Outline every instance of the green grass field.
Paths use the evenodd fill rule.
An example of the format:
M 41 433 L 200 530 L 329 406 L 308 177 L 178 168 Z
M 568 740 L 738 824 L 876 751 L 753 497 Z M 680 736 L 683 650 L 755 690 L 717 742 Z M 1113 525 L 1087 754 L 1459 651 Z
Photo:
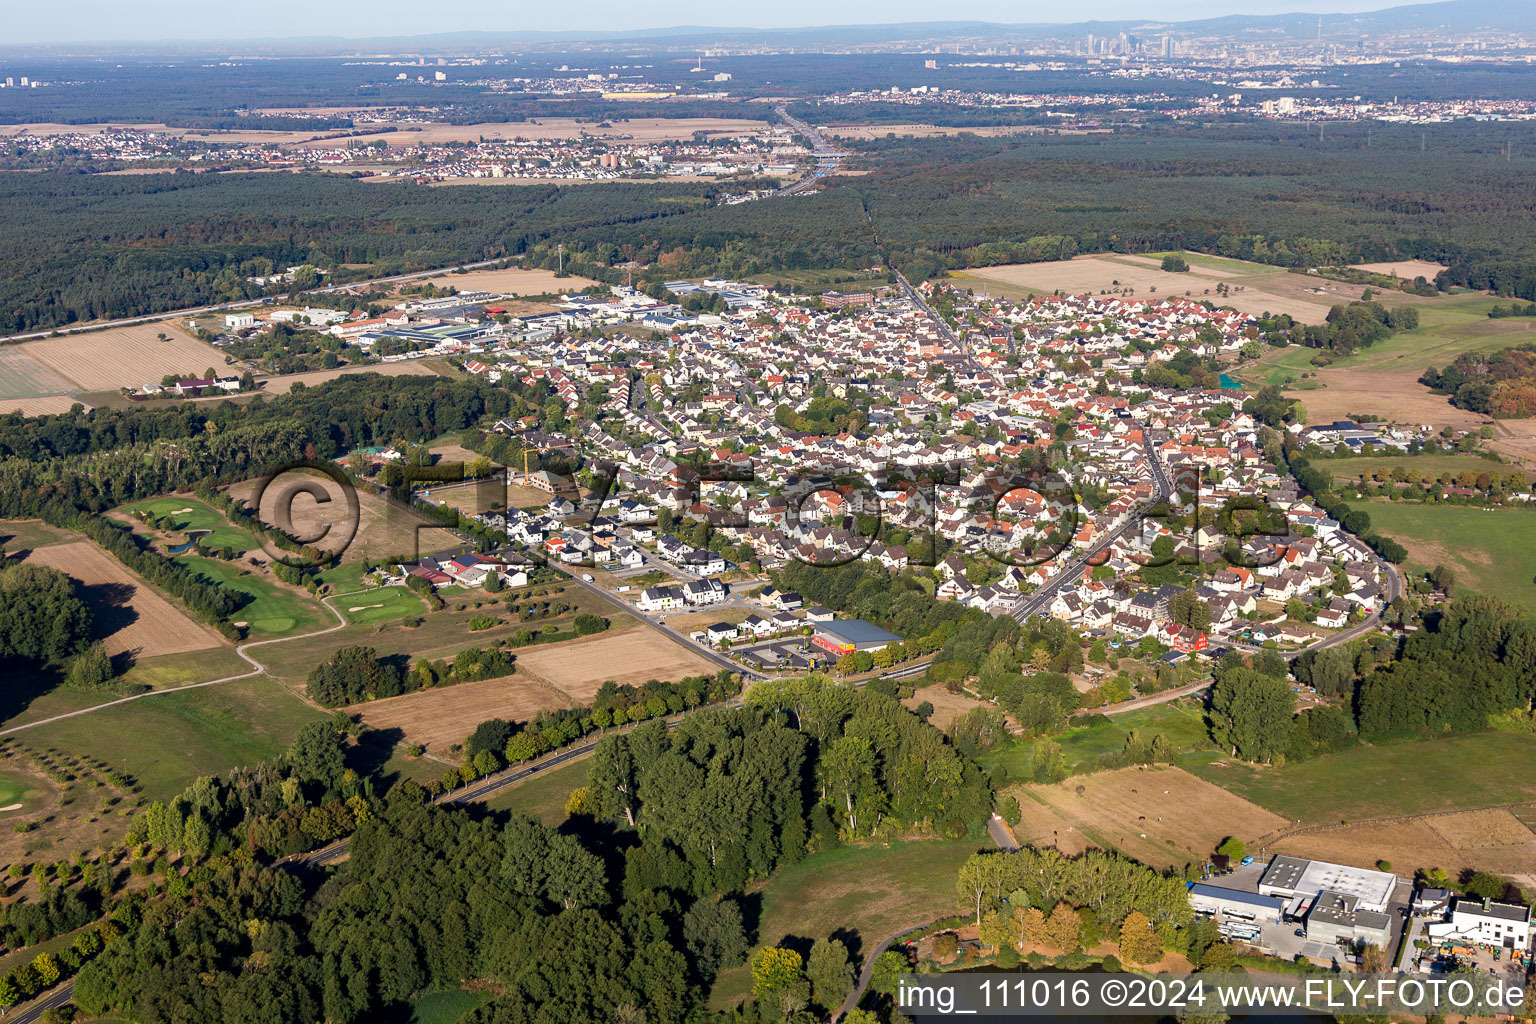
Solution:
M 779 870 L 759 888 L 748 892 L 747 898 L 760 897 L 761 911 L 756 938 L 758 944 L 778 944 L 790 937 L 809 940 L 829 937 L 839 930 L 857 936 L 859 946 L 850 950 L 859 959 L 888 934 L 962 911 L 954 886 L 960 865 L 976 851 L 993 847 L 986 837 L 966 840 L 916 839 L 840 848 L 812 855 L 796 865 Z M 723 971 L 709 999 L 712 1008 L 728 1008 L 749 994 L 752 979 L 746 966 Z
M 142 684 L 154 689 L 165 689 L 235 675 L 250 670 L 251 666 L 238 656 L 231 647 L 226 647 L 158 656 L 137 661 L 122 677 L 122 681 L 129 684 Z
M 412 1001 L 409 1024 L 456 1024 L 488 998 L 490 993 L 473 993 L 462 990 L 452 990 L 423 995 Z
M 1402 457 L 1398 456 L 1377 456 L 1319 460 L 1315 464 L 1318 468 L 1332 471 L 1336 480 L 1358 482 L 1361 473 L 1373 474 L 1380 469 L 1393 470 L 1401 468 L 1410 474 L 1436 477 L 1445 472 L 1456 474 L 1469 471 L 1475 474 L 1485 472 L 1501 477 L 1513 472 L 1524 472 L 1517 466 L 1486 459 L 1474 454 L 1456 455 L 1437 454 Z M 1524 473 L 1528 480 L 1531 473 Z
M 203 540 L 209 548 L 220 549 L 227 547 L 240 552 L 251 550 L 259 546 L 257 540 L 248 532 L 232 525 L 222 514 L 196 499 L 168 496 L 123 506 L 123 511 L 136 516 L 141 512 L 154 517 L 170 517 L 175 523 L 176 531 L 203 530 L 211 531 Z
M 150 697 L 38 727 L 22 735 L 28 744 L 43 749 L 50 747 L 100 758 L 134 776 L 143 787 L 144 796 L 151 800 L 170 798 L 199 776 L 225 774 L 233 767 L 257 763 L 283 751 L 303 724 L 324 716 L 272 681 L 259 678 Z
M 51 527 L 37 520 L 20 521 L 12 520 L 0 520 L 0 544 L 13 553 L 23 549 L 29 549 L 81 539 L 81 535 Z
M 427 609 L 422 599 L 404 586 L 386 586 L 354 591 L 344 591 L 330 601 L 331 606 L 344 615 L 349 623 L 361 624 L 392 621 L 411 616 L 423 615 Z
M 587 784 L 588 760 L 584 758 L 567 763 L 546 772 L 542 772 L 521 783 L 498 791 L 485 805 L 492 810 L 529 814 L 550 827 L 557 827 L 567 819 L 566 804 L 571 792 Z M 440 770 L 435 777 L 442 776 Z
M 27 798 L 33 793 L 33 785 L 26 777 L 16 773 L 6 772 L 0 772 L 0 808 L 9 808 L 18 803 L 24 805 L 16 811 L 25 811 Z M 14 813 L 8 811 L 3 813 Z
M 1145 254 L 1150 258 L 1159 260 L 1170 255 L 1180 255 L 1192 267 L 1199 267 L 1233 275 L 1243 276 L 1273 274 L 1278 268 L 1273 266 L 1193 252 L 1177 251 L 1170 251 Z
M 1080 773 L 1094 770 L 1101 755 L 1122 750 L 1127 733 L 1135 728 L 1147 742 L 1157 733 L 1163 733 L 1181 755 L 1180 764 L 1203 761 L 1214 755 L 1201 712 L 1182 700 L 1110 717 L 1109 721 L 1072 729 L 1052 739 L 1061 744 L 1070 772 Z M 1034 752 L 1034 742 L 1020 742 L 1002 749 L 984 754 L 980 760 L 987 767 L 1005 765 L 1012 779 L 1027 778 L 1032 768 Z
M 1536 604 L 1536 514 L 1521 510 L 1486 510 L 1463 506 L 1426 504 L 1415 501 L 1389 501 L 1376 499 L 1362 506 L 1370 515 L 1374 529 L 1402 543 L 1409 553 L 1405 568 L 1412 572 L 1425 572 L 1442 563 L 1456 570 L 1458 585 L 1527 605 Z
M 304 593 L 281 586 L 272 580 L 255 572 L 242 573 L 236 564 L 199 556 L 183 555 L 176 560 L 226 588 L 248 595 L 252 600 L 230 617 L 234 621 L 247 623 L 249 634 L 256 638 L 273 637 L 314 631 L 334 621 L 315 600 Z
M 1255 768 L 1229 762 L 1184 766 L 1195 774 L 1290 819 L 1316 824 L 1536 800 L 1536 744 L 1528 737 L 1510 733 L 1490 732 L 1478 734 L 1369 747 L 1365 746 L 1276 768 Z
M 1527 319 L 1488 319 L 1487 311 L 1500 300 L 1477 293 L 1445 295 L 1428 300 L 1379 292 L 1377 297 L 1385 306 L 1412 305 L 1420 312 L 1420 328 L 1399 333 L 1329 364 L 1327 370 L 1370 369 L 1386 374 L 1409 375 L 1415 378 L 1430 366 L 1445 367 L 1463 352 L 1486 352 L 1536 340 L 1536 325 Z M 1290 386 L 1299 390 L 1310 384 L 1301 375 L 1320 371 L 1310 362 L 1320 351 L 1293 346 L 1281 349 L 1267 349 L 1259 361 L 1240 370 L 1236 375 L 1250 384 Z

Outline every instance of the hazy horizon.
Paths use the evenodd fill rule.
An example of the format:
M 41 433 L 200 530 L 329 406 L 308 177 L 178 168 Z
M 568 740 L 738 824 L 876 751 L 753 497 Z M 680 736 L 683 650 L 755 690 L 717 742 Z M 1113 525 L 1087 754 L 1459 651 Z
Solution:
M 447 0 L 432 7 L 428 18 L 419 4 L 395 0 L 326 8 L 291 0 L 276 0 L 259 6 L 208 5 L 187 0 L 148 0 L 131 6 L 97 0 L 75 0 L 48 7 L 37 5 L 17 10 L 9 17 L 7 45 L 80 45 L 249 41 L 333 37 L 352 39 L 423 36 L 468 32 L 606 32 L 689 27 L 730 30 L 814 28 L 824 26 L 972 20 L 1011 24 L 1035 22 L 1069 24 L 1083 21 L 1139 19 L 1179 21 L 1233 14 L 1348 14 L 1399 6 L 1389 0 L 1158 0 L 1085 0 L 1071 8 L 1072 18 L 1060 18 L 1061 7 L 982 0 L 963 9 L 936 10 L 915 0 L 844 0 L 831 15 L 826 4 L 792 0 L 732 22 L 717 5 L 681 0 L 643 6 L 599 0 L 578 7 L 544 6 L 510 12 L 473 0 Z

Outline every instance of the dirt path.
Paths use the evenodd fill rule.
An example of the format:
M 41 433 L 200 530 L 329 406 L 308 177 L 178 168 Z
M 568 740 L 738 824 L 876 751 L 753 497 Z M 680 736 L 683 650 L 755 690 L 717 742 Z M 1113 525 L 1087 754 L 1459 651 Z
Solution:
M 0 737 L 25 730 L 110 708 L 149 697 L 190 690 L 232 682 L 267 674 L 267 667 L 245 652 L 251 648 L 312 638 L 329 634 L 348 625 L 344 616 L 330 605 L 328 601 L 356 595 L 349 594 L 324 597 L 320 602 L 339 620 L 336 625 L 320 630 L 293 636 L 247 642 L 236 646 L 235 653 L 253 667 L 251 671 L 201 682 L 145 692 L 0 730 Z M 316 707 L 308 698 L 284 686 L 299 699 Z

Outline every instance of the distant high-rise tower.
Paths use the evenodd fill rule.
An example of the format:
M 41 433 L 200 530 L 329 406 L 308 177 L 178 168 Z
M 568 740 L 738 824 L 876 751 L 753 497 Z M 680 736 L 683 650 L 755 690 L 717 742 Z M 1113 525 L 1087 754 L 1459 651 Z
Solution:
M 1174 55 L 1174 43 L 1171 35 L 1164 35 L 1162 41 L 1162 57 L 1169 58 Z

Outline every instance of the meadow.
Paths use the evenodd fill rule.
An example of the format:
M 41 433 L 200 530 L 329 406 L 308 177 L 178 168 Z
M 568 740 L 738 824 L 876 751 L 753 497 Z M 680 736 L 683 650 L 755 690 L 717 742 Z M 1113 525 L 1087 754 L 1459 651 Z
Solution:
M 766 882 L 750 888 L 743 899 L 749 911 L 756 908 L 756 944 L 808 947 L 814 940 L 836 936 L 845 943 L 856 960 L 860 960 L 885 936 L 963 911 L 954 888 L 960 865 L 976 851 L 993 848 L 989 839 L 911 839 L 838 848 L 810 855 L 796 865 L 780 868 Z M 712 1007 L 724 1010 L 749 994 L 752 979 L 746 966 L 723 970 L 709 999 Z
M 1404 501 L 1374 500 L 1363 506 L 1370 516 L 1375 530 L 1402 543 L 1409 553 L 1405 568 L 1413 572 L 1426 572 L 1441 564 L 1454 569 L 1460 586 L 1530 606 L 1536 599 L 1536 515 L 1520 509 L 1493 509 Z
M 1406 815 L 1536 800 L 1536 745 L 1529 737 L 1500 731 L 1374 746 L 1363 746 L 1279 767 L 1254 767 L 1226 760 L 1186 766 L 1188 771 L 1250 800 L 1293 821 L 1319 825 L 1370 817 Z
M 1122 750 L 1127 734 L 1134 729 L 1148 742 L 1158 733 L 1162 733 L 1180 755 L 1180 764 L 1204 760 L 1215 755 L 1200 709 L 1186 700 L 1180 700 L 1104 718 L 1093 719 L 1089 725 L 1076 725 L 1052 739 L 1062 747 L 1069 772 L 1079 774 L 1095 771 L 1101 756 Z M 988 767 L 1005 766 L 1011 779 L 1027 778 L 1032 770 L 1035 742 L 1023 741 L 982 755 L 981 762 Z
M 1427 475 L 1435 477 L 1447 472 L 1458 474 L 1469 471 L 1475 474 L 1486 472 L 1502 477 L 1512 472 L 1522 472 L 1529 480 L 1534 475 L 1514 465 L 1489 460 L 1474 454 L 1437 454 L 1404 457 L 1375 455 L 1337 459 L 1319 460 L 1315 464 L 1318 468 L 1332 471 L 1336 480 L 1358 482 L 1362 473 L 1370 475 L 1383 468 L 1389 472 L 1401 468 L 1412 475 Z
M 257 677 L 219 685 L 156 695 L 34 728 L 21 735 L 25 743 L 39 749 L 54 747 L 73 754 L 94 756 L 135 777 L 146 800 L 165 800 L 201 776 L 224 775 L 234 767 L 254 764 L 284 751 L 302 725 L 324 716 L 272 681 Z

